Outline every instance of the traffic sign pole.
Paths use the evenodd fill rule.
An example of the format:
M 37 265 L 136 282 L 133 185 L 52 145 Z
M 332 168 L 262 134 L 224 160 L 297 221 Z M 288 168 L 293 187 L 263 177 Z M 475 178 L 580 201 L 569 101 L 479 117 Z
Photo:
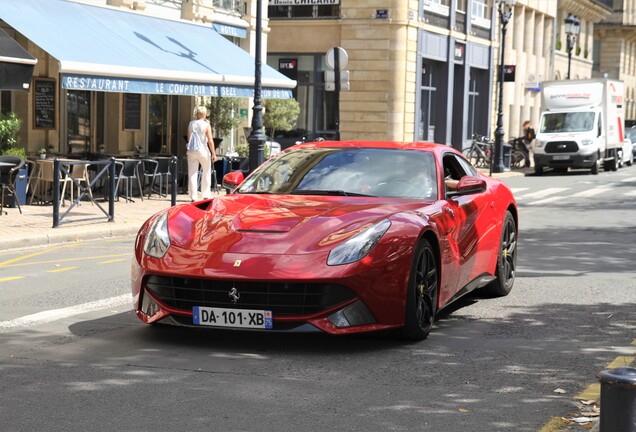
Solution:
M 334 109 L 335 125 L 336 133 L 335 140 L 340 142 L 340 111 L 339 107 L 340 99 L 340 92 L 341 88 L 340 83 L 340 50 L 337 46 L 334 50 L 334 66 L 335 96 L 335 105 Z

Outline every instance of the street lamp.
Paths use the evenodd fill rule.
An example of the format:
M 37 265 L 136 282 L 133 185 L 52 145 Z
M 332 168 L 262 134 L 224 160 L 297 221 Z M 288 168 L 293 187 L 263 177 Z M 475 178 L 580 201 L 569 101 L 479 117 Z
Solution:
M 511 17 L 516 0 L 498 0 L 498 11 L 500 16 L 501 30 L 500 59 L 500 69 L 498 85 L 498 95 L 497 128 L 495 132 L 495 163 L 491 164 L 491 172 L 499 173 L 504 172 L 505 168 L 503 161 L 503 139 L 504 135 L 503 124 L 503 100 L 504 64 L 505 38 L 506 32 L 506 27 Z
M 256 17 L 255 40 L 255 69 L 254 92 L 254 99 L 252 123 L 252 129 L 248 138 L 249 148 L 249 171 L 253 172 L 257 167 L 263 163 L 264 157 L 264 145 L 266 137 L 263 131 L 263 117 L 262 96 L 261 63 L 262 15 L 262 0 L 256 0 Z
M 568 61 L 567 78 L 569 81 L 570 77 L 571 59 L 572 53 L 576 39 L 580 32 L 580 22 L 578 18 L 569 13 L 565 20 L 564 19 L 565 27 L 567 45 Z

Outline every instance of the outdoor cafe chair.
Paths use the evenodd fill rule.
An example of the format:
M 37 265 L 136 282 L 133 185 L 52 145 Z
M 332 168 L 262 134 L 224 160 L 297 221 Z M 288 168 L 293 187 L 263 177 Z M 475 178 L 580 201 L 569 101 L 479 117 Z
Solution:
M 142 161 L 137 159 L 116 159 L 115 178 L 116 185 L 115 190 L 119 192 L 121 181 L 124 181 L 125 194 L 123 195 L 127 201 L 134 202 L 132 198 L 134 182 L 136 179 L 141 200 L 143 201 L 143 191 L 139 174 L 139 168 Z M 118 192 L 118 197 L 120 196 Z
M 86 190 L 92 201 L 93 201 L 93 196 L 90 184 L 91 182 L 89 177 L 88 168 L 91 163 L 87 162 L 84 163 L 74 163 L 70 165 L 70 177 L 67 179 L 70 180 L 70 199 L 73 203 L 74 192 L 73 194 L 74 188 L 77 184 L 78 190 L 78 197 L 81 196 L 82 187 Z M 64 181 L 62 189 L 61 196 L 64 197 L 65 195 L 66 186 L 69 181 Z
M 4 211 L 5 199 L 5 194 L 13 198 L 15 203 L 16 203 L 20 213 L 22 213 L 15 186 L 16 181 L 19 171 L 25 165 L 25 161 L 23 158 L 15 156 L 0 156 L 0 215 L 7 213 Z
M 158 161 L 154 159 L 146 158 L 142 160 L 142 168 L 143 182 L 144 188 L 148 187 L 148 198 L 150 198 L 154 188 L 155 182 L 158 176 Z
M 33 204 L 33 200 L 37 195 L 38 199 L 38 202 L 42 203 L 46 202 L 44 196 L 50 191 L 53 196 L 52 192 L 54 181 L 54 159 L 36 159 L 37 169 L 37 176 L 35 180 L 35 184 L 30 199 L 29 204 Z M 65 187 L 65 183 L 72 181 L 70 177 L 60 171 L 60 176 L 59 181 L 61 186 Z M 64 195 L 60 195 L 62 202 L 62 206 L 65 206 L 65 200 Z

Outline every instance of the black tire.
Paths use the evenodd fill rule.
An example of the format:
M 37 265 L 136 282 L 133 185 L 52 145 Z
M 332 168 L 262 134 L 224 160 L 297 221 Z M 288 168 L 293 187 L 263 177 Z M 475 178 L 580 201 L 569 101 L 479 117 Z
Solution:
M 438 265 L 435 252 L 428 240 L 422 239 L 416 248 L 413 258 L 406 295 L 405 323 L 399 334 L 402 339 L 411 340 L 424 340 L 429 334 L 433 325 L 437 311 L 439 287 L 439 276 Z
M 481 289 L 485 293 L 492 296 L 505 296 L 509 293 L 513 286 L 516 274 L 517 240 L 517 233 L 515 220 L 509 210 L 505 216 L 501 235 L 500 248 L 498 254 L 496 273 L 496 279 Z
M 599 173 L 600 165 L 600 161 L 598 158 L 593 165 L 591 169 L 591 174 L 596 175 Z
M 530 165 L 524 153 L 518 150 L 512 150 L 511 155 L 511 167 L 516 169 L 520 169 Z
M 543 166 L 539 165 L 535 165 L 534 171 L 536 176 L 542 176 L 543 172 Z

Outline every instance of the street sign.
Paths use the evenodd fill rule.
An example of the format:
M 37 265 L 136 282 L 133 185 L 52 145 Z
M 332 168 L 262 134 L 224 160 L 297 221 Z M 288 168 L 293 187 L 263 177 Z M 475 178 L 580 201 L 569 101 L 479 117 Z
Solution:
M 334 47 L 336 48 L 331 48 L 327 51 L 326 56 L 326 63 L 329 69 L 334 70 L 335 66 L 334 53 L 335 49 L 338 49 L 339 55 L 339 69 L 344 70 L 348 63 L 348 54 L 343 48 L 339 47 Z
M 336 89 L 335 82 L 335 78 L 336 72 L 332 70 L 327 70 L 324 72 L 325 84 L 325 91 L 335 91 Z M 341 70 L 340 73 L 340 91 L 347 91 L 350 89 L 349 74 L 350 76 L 349 70 Z

